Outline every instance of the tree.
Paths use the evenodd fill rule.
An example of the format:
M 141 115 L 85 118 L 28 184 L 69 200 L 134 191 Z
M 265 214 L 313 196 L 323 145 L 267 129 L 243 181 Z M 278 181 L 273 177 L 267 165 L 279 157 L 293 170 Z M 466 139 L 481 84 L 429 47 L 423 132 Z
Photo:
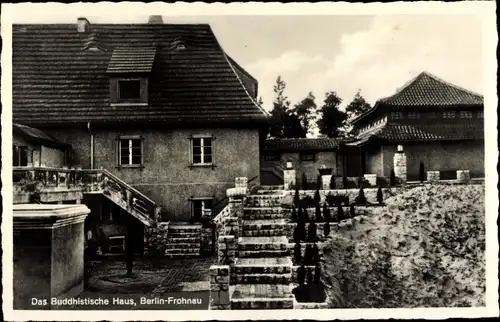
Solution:
M 292 223 L 293 222 L 297 222 L 297 212 L 294 206 L 292 209 L 291 216 Z
M 320 280 L 320 277 L 321 269 L 319 265 L 319 264 L 315 266 L 314 281 L 315 284 L 319 284 Z
M 383 193 L 381 188 L 379 185 L 377 192 L 377 200 L 379 204 L 382 204 L 383 200 Z
M 390 178 L 390 185 L 392 186 L 396 186 L 397 182 L 395 174 L 394 169 L 391 169 Z
M 321 208 L 320 203 L 317 203 L 315 211 L 315 214 L 316 222 L 322 222 L 323 220 L 323 218 L 321 214 Z
M 284 92 L 286 88 L 286 82 L 279 75 L 274 86 L 275 99 L 273 103 L 273 109 L 271 110 L 271 114 L 269 132 L 269 138 L 284 138 L 305 137 L 305 133 L 302 128 L 298 116 L 290 110 L 290 102 Z
M 363 187 L 361 187 L 359 191 L 358 195 L 355 200 L 358 205 L 363 205 L 367 203 L 366 197 L 365 196 Z
M 316 205 L 319 205 L 321 200 L 320 194 L 318 189 L 316 189 L 314 196 L 314 201 Z
M 337 218 L 338 222 L 339 222 L 345 219 L 344 214 L 343 207 L 341 206 L 339 206 L 337 210 Z
M 344 112 L 339 110 L 339 107 L 342 101 L 334 91 L 326 93 L 323 106 L 319 110 L 320 115 L 317 124 L 320 133 L 329 137 L 335 138 L 340 137 L 342 132 L 341 128 L 346 120 L 348 115 Z
M 329 185 L 330 189 L 334 190 L 336 188 L 335 177 L 333 175 L 330 177 L 330 181 Z
M 294 256 L 295 264 L 299 264 L 302 263 L 302 254 L 301 245 L 299 241 L 297 241 L 294 248 Z
M 256 102 L 259 106 L 263 107 L 263 103 L 264 104 L 262 96 L 259 96 L 259 97 Z
M 317 190 L 321 190 L 322 188 L 322 179 L 321 175 L 318 175 L 317 178 L 316 182 Z
M 308 183 L 307 178 L 305 173 L 303 173 L 302 176 L 302 188 L 303 190 L 307 190 L 308 188 Z
M 304 215 L 304 222 L 309 222 L 310 220 L 309 215 L 307 211 L 307 208 L 304 208 L 303 217 Z
M 314 220 L 313 220 L 309 223 L 308 227 L 307 240 L 310 242 L 316 242 L 317 240 L 317 226 Z
M 299 193 L 298 187 L 295 188 L 294 201 L 294 205 L 296 208 L 299 207 L 300 198 Z
M 305 271 L 305 267 L 302 265 L 298 268 L 297 279 L 299 285 L 304 285 L 306 272 Z
M 371 105 L 367 102 L 366 101 L 361 94 L 360 90 L 358 90 L 353 99 L 347 106 L 346 108 L 346 112 L 349 119 L 356 117 L 360 115 L 371 108 Z
M 323 208 L 323 213 L 324 221 L 326 222 L 330 222 L 332 218 L 331 217 L 330 209 L 329 208 L 326 203 L 324 203 Z
M 304 259 L 303 261 L 304 265 L 311 265 L 313 262 L 314 264 L 314 255 L 313 253 L 314 251 L 312 247 L 312 244 L 307 244 L 305 250 L 304 255 Z
M 325 221 L 324 226 L 324 235 L 326 239 L 329 235 L 331 230 L 330 227 L 330 223 L 329 221 Z
M 351 203 L 349 212 L 352 219 L 353 218 L 356 216 L 355 212 L 355 208 L 353 203 L 352 205 Z
M 314 279 L 313 275 L 312 270 L 311 268 L 308 268 L 307 273 L 307 283 L 308 285 L 312 285 L 314 283 Z
M 315 101 L 315 97 L 312 92 L 309 92 L 308 96 L 294 106 L 293 112 L 297 117 L 302 128 L 305 134 L 310 133 L 311 127 L 311 122 L 313 118 L 313 112 L 315 112 L 317 108 Z

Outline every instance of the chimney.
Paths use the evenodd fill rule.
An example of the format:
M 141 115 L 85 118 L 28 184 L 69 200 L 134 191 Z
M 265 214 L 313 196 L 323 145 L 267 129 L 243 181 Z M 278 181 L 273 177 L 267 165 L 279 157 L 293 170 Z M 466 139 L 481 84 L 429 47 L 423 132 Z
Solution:
M 149 24 L 163 24 L 162 16 L 160 15 L 150 15 L 148 21 Z
M 79 17 L 77 20 L 77 29 L 79 33 L 86 33 L 90 31 L 90 22 L 84 17 Z

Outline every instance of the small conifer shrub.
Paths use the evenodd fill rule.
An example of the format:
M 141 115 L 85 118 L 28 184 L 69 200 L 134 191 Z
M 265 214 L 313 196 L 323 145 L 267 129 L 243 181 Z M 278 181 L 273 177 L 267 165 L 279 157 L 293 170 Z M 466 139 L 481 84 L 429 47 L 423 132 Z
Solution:
M 297 241 L 294 247 L 294 260 L 296 264 L 298 264 L 302 263 L 302 252 L 301 245 L 299 241 Z
M 308 183 L 307 178 L 305 174 L 306 173 L 303 173 L 302 178 L 302 190 L 308 190 Z
M 314 220 L 310 222 L 308 226 L 307 240 L 310 242 L 316 242 L 317 240 L 317 226 Z
M 383 193 L 381 188 L 379 185 L 377 192 L 377 202 L 381 205 L 383 202 Z
M 394 169 L 391 169 L 390 178 L 390 185 L 392 186 L 396 186 L 397 182 L 395 174 Z

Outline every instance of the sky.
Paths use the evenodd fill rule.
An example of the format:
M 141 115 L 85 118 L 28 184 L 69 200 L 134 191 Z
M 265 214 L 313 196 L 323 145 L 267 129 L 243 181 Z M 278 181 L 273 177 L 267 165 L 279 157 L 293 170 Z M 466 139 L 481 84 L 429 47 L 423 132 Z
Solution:
M 316 104 L 321 105 L 327 91 L 335 91 L 343 100 L 343 107 L 350 102 L 358 90 L 371 105 L 378 99 L 391 95 L 409 80 L 425 70 L 445 80 L 482 94 L 482 26 L 479 16 L 462 14 L 425 14 L 417 15 L 325 15 L 321 16 L 291 15 L 163 16 L 164 23 L 209 23 L 225 51 L 259 81 L 259 94 L 263 99 L 265 109 L 271 109 L 274 96 L 273 87 L 279 74 L 287 84 L 285 94 L 294 106 L 311 91 L 316 97 Z M 74 12 L 50 16 L 41 12 L 36 15 L 27 15 L 15 21 L 19 23 L 76 23 L 76 18 L 81 15 Z M 120 23 L 147 22 L 148 16 L 135 16 L 129 12 L 126 16 L 114 15 L 97 16 L 94 11 L 93 15 L 85 15 L 91 23 Z

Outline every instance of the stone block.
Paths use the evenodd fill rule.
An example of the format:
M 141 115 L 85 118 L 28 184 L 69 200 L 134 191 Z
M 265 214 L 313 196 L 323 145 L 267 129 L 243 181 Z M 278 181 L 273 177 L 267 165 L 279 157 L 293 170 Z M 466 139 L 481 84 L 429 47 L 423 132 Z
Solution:
M 440 179 L 440 171 L 427 171 L 427 181 L 432 182 L 439 181 Z
M 235 187 L 238 188 L 245 188 L 245 190 L 248 186 L 248 178 L 246 177 L 236 177 L 235 180 Z
M 394 152 L 393 163 L 395 176 L 401 180 L 402 182 L 406 182 L 407 180 L 407 161 L 406 156 L 404 152 L 396 152 L 395 154 Z
M 292 169 L 286 169 L 288 170 L 283 170 L 284 180 L 284 189 L 287 190 L 291 190 L 295 189 L 296 183 L 296 171 Z
M 466 183 L 470 181 L 470 171 L 468 170 L 458 170 L 456 171 L 457 181 L 460 183 Z
M 229 291 L 219 291 L 219 304 L 221 305 L 225 305 L 230 304 L 230 302 Z
M 375 186 L 376 186 L 377 182 L 377 175 L 375 174 L 364 174 L 364 178 L 367 180 L 370 185 Z
M 322 189 L 325 190 L 330 190 L 330 183 L 332 176 L 333 175 L 324 175 L 321 177 L 322 185 Z
M 229 274 L 223 276 L 222 275 L 220 276 L 216 276 L 215 280 L 217 284 L 229 284 Z

